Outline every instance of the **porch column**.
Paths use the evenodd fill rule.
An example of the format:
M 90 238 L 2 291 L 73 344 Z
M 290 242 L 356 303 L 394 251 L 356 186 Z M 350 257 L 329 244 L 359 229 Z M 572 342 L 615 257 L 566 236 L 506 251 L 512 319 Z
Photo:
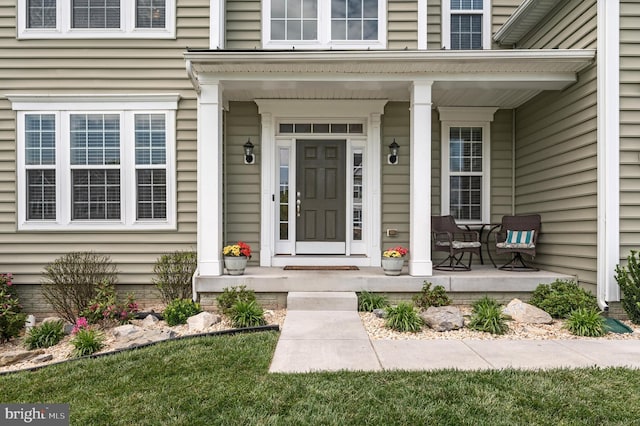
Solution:
M 222 89 L 219 81 L 200 81 L 200 93 L 198 99 L 197 124 L 197 251 L 199 275 L 204 276 L 218 276 L 223 274 L 223 264 L 221 258 L 221 250 L 223 246 L 222 207 L 223 202 L 222 181 Z
M 431 96 L 432 81 L 414 81 L 411 88 L 410 125 L 410 249 L 409 274 L 413 276 L 432 276 L 431 244 L 431 116 L 432 101 Z

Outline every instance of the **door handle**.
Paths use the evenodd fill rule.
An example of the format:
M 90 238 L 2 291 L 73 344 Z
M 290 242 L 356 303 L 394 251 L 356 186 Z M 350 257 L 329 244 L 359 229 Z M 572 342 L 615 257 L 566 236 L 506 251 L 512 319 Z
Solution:
M 298 217 L 300 217 L 301 213 L 301 198 L 300 200 L 301 193 L 299 192 L 297 192 L 296 207 L 297 218 Z

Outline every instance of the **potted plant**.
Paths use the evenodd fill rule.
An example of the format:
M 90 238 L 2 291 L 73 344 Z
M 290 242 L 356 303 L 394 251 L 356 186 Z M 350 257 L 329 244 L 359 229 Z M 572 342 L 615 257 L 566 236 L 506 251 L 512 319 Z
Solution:
M 395 276 L 400 275 L 404 262 L 404 258 L 409 250 L 401 246 L 396 247 L 387 249 L 383 252 L 382 259 L 382 265 L 385 275 Z
M 248 260 L 251 256 L 251 249 L 249 245 L 240 241 L 235 244 L 225 246 L 223 249 L 224 263 L 229 275 L 243 275 Z

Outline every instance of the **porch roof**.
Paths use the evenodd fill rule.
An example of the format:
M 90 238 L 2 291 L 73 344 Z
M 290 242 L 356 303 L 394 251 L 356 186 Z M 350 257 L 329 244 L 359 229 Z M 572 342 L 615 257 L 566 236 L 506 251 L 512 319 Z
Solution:
M 577 81 L 577 73 L 594 62 L 595 50 L 553 50 L 413 51 L 259 51 L 191 50 L 186 52 L 187 69 L 195 87 L 207 80 L 223 83 L 225 100 L 250 100 L 262 98 L 299 99 L 367 99 L 408 100 L 412 81 L 426 80 L 433 81 L 433 104 L 437 106 L 493 106 L 501 108 L 515 108 L 544 90 L 560 90 Z

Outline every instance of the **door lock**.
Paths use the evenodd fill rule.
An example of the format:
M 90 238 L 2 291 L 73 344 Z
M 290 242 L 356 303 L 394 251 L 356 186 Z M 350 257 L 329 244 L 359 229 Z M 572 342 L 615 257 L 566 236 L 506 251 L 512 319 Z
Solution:
M 297 217 L 299 217 L 301 216 L 301 201 L 300 196 L 301 198 L 301 193 L 297 191 L 296 208 Z

